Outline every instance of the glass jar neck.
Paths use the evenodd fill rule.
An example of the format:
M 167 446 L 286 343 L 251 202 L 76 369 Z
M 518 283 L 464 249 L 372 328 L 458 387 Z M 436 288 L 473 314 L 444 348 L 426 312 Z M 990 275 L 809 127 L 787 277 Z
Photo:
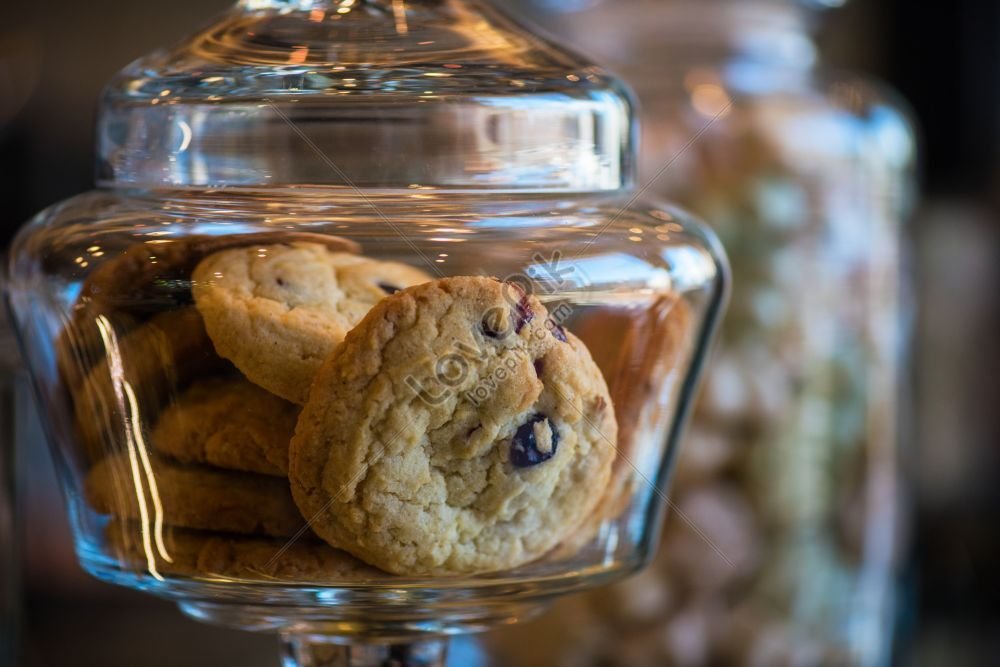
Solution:
M 614 192 L 630 185 L 634 166 L 632 111 L 629 94 L 621 83 L 591 64 L 529 32 L 485 0 L 241 0 L 235 9 L 170 51 L 151 54 L 119 73 L 106 90 L 98 122 L 99 184 L 114 187 L 160 188 L 336 186 L 357 189 L 403 189 L 508 192 Z

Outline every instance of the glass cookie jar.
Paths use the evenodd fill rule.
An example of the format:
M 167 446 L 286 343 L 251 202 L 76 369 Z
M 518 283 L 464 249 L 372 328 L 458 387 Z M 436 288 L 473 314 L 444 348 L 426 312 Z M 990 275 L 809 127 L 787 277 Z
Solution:
M 635 161 L 631 101 L 620 83 L 590 63 L 526 32 L 493 6 L 472 0 L 244 1 L 180 45 L 138 60 L 113 78 L 102 99 L 98 128 L 98 189 L 45 210 L 22 230 L 11 251 L 9 300 L 63 480 L 80 563 L 98 578 L 177 601 L 186 614 L 212 622 L 286 635 L 288 664 L 438 664 L 444 659 L 441 637 L 523 618 L 551 599 L 632 574 L 653 556 L 670 463 L 704 355 L 726 293 L 726 264 L 712 235 L 677 208 L 642 202 L 631 189 Z
M 517 665 L 570 665 L 582 653 L 604 665 L 877 665 L 889 663 L 905 506 L 899 446 L 901 360 L 905 358 L 906 281 L 901 266 L 904 222 L 912 200 L 915 150 L 912 129 L 893 96 L 880 85 L 848 73 L 832 73 L 822 66 L 812 36 L 817 9 L 836 0 L 622 0 L 591 3 L 572 13 L 541 15 L 545 26 L 606 62 L 634 88 L 640 101 L 643 134 L 639 180 L 648 191 L 674 198 L 711 222 L 727 249 L 734 275 L 731 304 L 673 480 L 671 501 L 657 562 L 638 579 L 565 602 L 547 621 L 511 632 L 539 632 L 533 637 L 499 635 L 500 648 L 531 645 L 531 655 L 515 655 Z M 551 654 L 537 649 L 552 637 Z

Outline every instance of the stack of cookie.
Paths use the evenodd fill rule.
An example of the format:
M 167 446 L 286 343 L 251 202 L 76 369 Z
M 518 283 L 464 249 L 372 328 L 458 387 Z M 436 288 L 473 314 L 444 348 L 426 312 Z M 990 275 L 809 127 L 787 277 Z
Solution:
M 616 457 L 617 426 L 607 386 L 584 344 L 549 318 L 544 305 L 518 287 L 489 278 L 463 277 L 436 280 L 411 266 L 362 257 L 349 243 L 329 237 L 257 235 L 171 242 L 165 252 L 147 243 L 135 247 L 91 276 L 60 346 L 60 364 L 76 410 L 78 435 L 92 464 L 85 483 L 85 497 L 96 512 L 114 517 L 108 526 L 108 547 L 125 565 L 167 573 L 246 579 L 323 582 L 383 576 L 380 571 L 405 576 L 457 575 L 504 570 L 535 560 L 575 537 L 594 514 Z

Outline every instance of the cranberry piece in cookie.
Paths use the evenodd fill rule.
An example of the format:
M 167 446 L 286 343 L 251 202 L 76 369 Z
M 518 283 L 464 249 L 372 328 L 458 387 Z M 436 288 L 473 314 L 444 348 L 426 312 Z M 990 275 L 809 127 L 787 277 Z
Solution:
M 558 431 L 548 418 L 543 415 L 536 414 L 518 428 L 511 442 L 510 459 L 514 466 L 522 468 L 534 466 L 551 459 L 556 453 L 559 440 Z

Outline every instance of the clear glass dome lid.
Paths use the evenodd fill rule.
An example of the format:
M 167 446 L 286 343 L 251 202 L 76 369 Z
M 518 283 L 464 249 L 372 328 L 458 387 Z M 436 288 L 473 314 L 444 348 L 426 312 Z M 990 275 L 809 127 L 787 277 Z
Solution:
M 203 30 L 173 48 L 139 59 L 114 78 L 105 92 L 98 124 L 99 184 L 141 188 L 323 186 L 538 191 L 613 191 L 629 186 L 632 170 L 631 104 L 622 84 L 585 60 L 534 36 L 483 0 L 340 0 L 310 1 L 244 0 Z

